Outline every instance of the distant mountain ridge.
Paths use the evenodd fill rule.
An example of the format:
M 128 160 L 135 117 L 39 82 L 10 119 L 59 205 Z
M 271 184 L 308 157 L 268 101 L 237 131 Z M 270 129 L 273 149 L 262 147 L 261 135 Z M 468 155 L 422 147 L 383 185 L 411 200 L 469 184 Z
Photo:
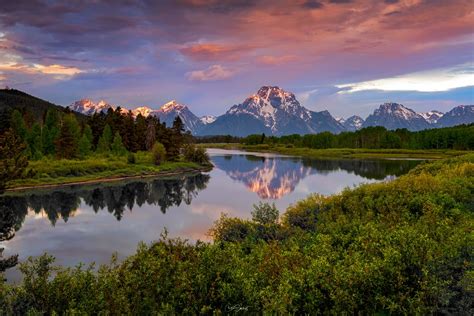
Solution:
M 158 109 L 153 109 L 147 106 L 141 106 L 129 109 L 125 107 L 121 107 L 123 114 L 128 113 L 129 110 L 134 117 L 141 115 L 145 117 L 152 115 L 158 117 L 161 122 L 165 122 L 167 126 L 171 126 L 176 116 L 178 116 L 182 119 L 185 129 L 194 134 L 206 124 L 207 124 L 191 112 L 187 106 L 179 103 L 175 100 L 173 100 L 163 105 Z M 74 111 L 82 113 L 87 115 L 91 115 L 97 112 L 105 112 L 109 109 L 115 109 L 119 107 L 102 100 L 96 103 L 88 99 L 82 99 L 71 104 L 69 108 Z M 212 119 L 208 117 L 207 121 L 211 121 Z
M 409 130 L 415 131 L 429 128 L 430 124 L 422 115 L 398 103 L 385 103 L 375 110 L 373 114 L 369 115 L 361 127 L 376 126 L 383 126 L 390 130 L 401 128 L 405 128 Z
M 354 115 L 346 119 L 342 118 L 334 118 L 327 110 L 318 112 L 309 110 L 300 104 L 295 95 L 276 86 L 263 86 L 254 94 L 249 96 L 242 103 L 231 106 L 223 115 L 216 117 L 210 115 L 199 118 L 185 105 L 181 104 L 174 100 L 167 103 L 156 110 L 146 106 L 131 109 L 133 116 L 140 114 L 144 116 L 153 115 L 158 117 L 169 126 L 176 116 L 180 116 L 186 129 L 199 136 L 220 135 L 246 136 L 250 134 L 283 135 L 317 133 L 328 131 L 332 133 L 339 133 L 345 131 L 355 131 L 368 126 L 382 126 L 390 130 L 405 128 L 412 131 L 416 131 L 430 128 L 445 127 L 474 122 L 474 105 L 460 105 L 445 113 L 435 110 L 419 113 L 401 104 L 392 102 L 382 104 L 364 120 L 361 116 Z M 117 107 L 101 100 L 97 104 L 85 99 L 73 103 L 70 108 L 81 113 L 88 114 Z

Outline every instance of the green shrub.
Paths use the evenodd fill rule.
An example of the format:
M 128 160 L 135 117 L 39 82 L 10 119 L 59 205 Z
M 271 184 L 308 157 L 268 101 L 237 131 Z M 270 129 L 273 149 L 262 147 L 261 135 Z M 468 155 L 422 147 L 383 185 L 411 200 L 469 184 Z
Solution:
M 152 150 L 153 163 L 156 165 L 159 165 L 166 160 L 166 152 L 165 148 L 161 143 L 157 142 L 153 145 Z
M 201 165 L 211 165 L 210 159 L 209 156 L 206 151 L 205 148 L 200 147 L 196 147 L 196 146 L 192 144 L 189 144 L 184 147 L 183 152 L 185 160 L 188 161 L 197 163 Z
M 135 154 L 134 154 L 131 152 L 130 152 L 127 157 L 127 162 L 130 164 L 134 164 L 136 163 L 136 159 Z
M 274 203 L 270 205 L 269 203 L 259 202 L 259 204 L 257 205 L 253 205 L 254 210 L 251 212 L 252 218 L 253 221 L 262 224 L 273 224 L 277 223 L 279 215 L 279 212 Z

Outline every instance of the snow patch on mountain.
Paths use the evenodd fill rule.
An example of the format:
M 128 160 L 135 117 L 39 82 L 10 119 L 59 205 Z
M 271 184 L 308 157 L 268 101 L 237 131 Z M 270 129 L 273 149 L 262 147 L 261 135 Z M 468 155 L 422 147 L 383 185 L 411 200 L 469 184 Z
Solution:
M 433 110 L 432 111 L 426 112 L 421 112 L 419 113 L 428 123 L 433 124 L 437 123 L 437 121 L 445 114 L 439 111 Z
M 210 115 L 206 115 L 201 117 L 200 118 L 201 122 L 204 124 L 210 124 L 214 122 L 217 118 L 216 116 Z
M 103 100 L 102 100 L 97 103 L 94 102 L 89 99 L 82 99 L 80 100 L 75 102 L 70 105 L 69 108 L 73 111 L 88 115 L 91 115 L 97 112 L 105 112 L 110 108 L 115 109 L 116 107 L 115 106 L 110 104 Z

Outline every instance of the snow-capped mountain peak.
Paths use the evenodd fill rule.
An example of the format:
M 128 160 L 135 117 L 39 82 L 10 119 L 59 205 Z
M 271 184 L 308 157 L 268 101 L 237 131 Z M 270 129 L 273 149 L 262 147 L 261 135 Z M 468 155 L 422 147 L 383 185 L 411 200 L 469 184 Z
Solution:
M 133 116 L 135 117 L 139 115 L 140 114 L 145 117 L 147 117 L 152 114 L 156 110 L 154 110 L 147 106 L 139 106 L 141 107 L 137 107 L 132 110 L 131 111 Z
M 213 123 L 216 119 L 216 117 L 212 115 L 205 115 L 200 118 L 200 121 L 204 124 L 209 124 Z
M 335 120 L 340 123 L 343 124 L 345 123 L 343 122 L 347 121 L 342 117 L 335 117 Z
M 242 103 L 233 106 L 223 115 L 217 118 L 216 122 L 206 125 L 201 134 L 206 135 L 216 135 L 221 133 L 225 133 L 237 135 L 247 135 L 253 133 L 263 133 L 275 135 L 282 135 L 296 133 L 304 134 L 307 133 L 314 133 L 322 131 L 331 131 L 337 133 L 345 128 L 333 118 L 328 111 L 314 112 L 310 111 L 300 104 L 293 93 L 284 90 L 276 86 L 263 86 L 254 94 L 245 99 Z
M 71 110 L 82 113 L 87 115 L 91 115 L 97 112 L 105 112 L 110 108 L 115 109 L 115 106 L 112 105 L 102 100 L 95 104 L 92 100 L 88 99 L 82 99 L 80 100 L 75 102 L 69 106 Z
M 348 131 L 355 131 L 361 129 L 363 124 L 364 124 L 364 121 L 360 116 L 354 115 L 344 120 L 343 125 Z
M 440 118 L 438 119 L 437 124 L 438 127 L 445 127 L 458 125 L 463 124 L 469 124 L 474 122 L 474 105 L 459 105 L 447 112 Z
M 179 103 L 175 100 L 172 100 L 160 107 L 159 111 L 166 113 L 174 111 L 182 111 L 186 108 L 188 108 L 184 105 Z
M 385 103 L 375 110 L 373 114 L 369 115 L 363 125 L 363 127 L 372 126 L 383 126 L 390 130 L 401 128 L 406 128 L 410 130 L 421 130 L 429 127 L 430 125 L 425 119 L 425 118 L 418 113 L 398 103 Z
M 423 112 L 419 113 L 425 120 L 431 124 L 434 124 L 445 114 L 439 111 L 433 110 L 428 112 Z
M 401 104 L 395 103 L 384 103 L 373 113 L 380 114 L 389 114 L 395 116 L 397 116 L 401 118 L 408 119 L 415 117 L 419 117 L 420 115 L 411 109 L 407 108 Z
M 277 133 L 283 116 L 288 117 L 288 116 L 292 117 L 296 116 L 306 122 L 311 121 L 311 113 L 298 102 L 294 94 L 286 91 L 276 86 L 263 86 L 258 90 L 256 94 L 252 95 L 246 99 L 241 104 L 235 105 L 228 110 L 227 114 L 231 115 L 248 114 L 259 120 L 262 120 L 266 128 L 270 128 L 273 133 Z

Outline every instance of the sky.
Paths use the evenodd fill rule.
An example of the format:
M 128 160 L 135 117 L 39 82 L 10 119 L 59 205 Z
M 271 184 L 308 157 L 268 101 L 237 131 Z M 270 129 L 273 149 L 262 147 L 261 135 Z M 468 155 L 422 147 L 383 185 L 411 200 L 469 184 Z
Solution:
M 474 3 L 470 0 L 255 0 L 173 0 L 62 1 L 42 0 L 2 1 L 0 9 L 0 87 L 9 86 L 61 105 L 67 105 L 85 97 L 96 101 L 103 99 L 113 104 L 132 107 L 145 105 L 156 108 L 173 99 L 185 104 L 197 115 L 219 115 L 257 91 L 263 85 L 275 85 L 294 93 L 302 105 L 314 111 L 328 110 L 335 116 L 368 115 L 383 102 L 397 102 L 419 111 L 437 110 L 446 111 L 459 104 L 474 104 Z

